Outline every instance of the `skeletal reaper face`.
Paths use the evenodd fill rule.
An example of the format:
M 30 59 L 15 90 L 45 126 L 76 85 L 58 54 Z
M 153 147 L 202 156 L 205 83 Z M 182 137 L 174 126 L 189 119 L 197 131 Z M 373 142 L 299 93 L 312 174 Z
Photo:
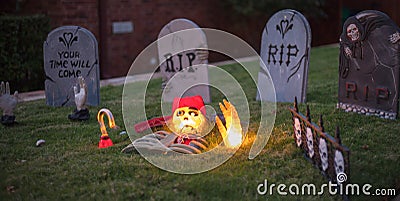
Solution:
M 301 137 L 301 127 L 300 122 L 298 118 L 294 118 L 295 135 L 296 137 L 296 143 L 298 147 L 300 146 L 302 142 Z
M 321 162 L 322 168 L 324 172 L 328 167 L 328 160 L 327 145 L 325 139 L 321 138 L 319 140 L 319 151 Z
M 354 41 L 353 42 L 358 40 L 360 37 L 360 35 L 359 30 L 355 24 L 350 24 L 347 28 L 347 30 L 346 28 L 348 38 L 352 40 L 350 41 Z
M 306 138 L 307 136 L 307 144 L 309 157 L 312 158 L 314 155 L 313 137 L 313 134 L 311 128 L 308 128 L 307 126 Z
M 343 173 L 344 171 L 344 159 L 342 153 L 340 151 L 336 150 L 335 153 L 334 164 L 336 175 L 340 173 Z

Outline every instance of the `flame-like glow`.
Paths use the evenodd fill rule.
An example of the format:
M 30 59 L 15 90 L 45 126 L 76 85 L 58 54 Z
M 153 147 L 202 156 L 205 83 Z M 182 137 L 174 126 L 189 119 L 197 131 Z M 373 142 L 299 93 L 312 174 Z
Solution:
M 108 118 L 109 127 L 115 129 L 119 127 L 115 124 L 115 122 L 114 118 L 110 110 L 103 108 L 98 112 L 97 119 L 99 123 L 100 128 L 102 135 L 101 135 L 98 147 L 101 148 L 105 148 L 111 146 L 113 146 L 113 144 L 111 140 L 108 135 L 104 121 L 104 116 L 105 114 Z
M 240 119 L 234 106 L 224 99 L 222 104 L 221 102 L 219 105 L 222 112 L 224 116 L 226 123 L 226 128 L 223 124 L 221 120 L 217 115 L 215 120 L 218 128 L 222 136 L 225 146 L 230 148 L 234 148 L 239 147 L 242 143 L 243 139 L 241 123 L 240 124 Z
M 108 135 L 104 121 L 104 116 L 105 114 L 108 118 L 109 127 L 115 129 L 113 128 L 117 128 L 114 118 L 110 110 L 103 108 L 98 112 L 97 119 L 99 123 L 100 129 L 103 137 L 104 136 L 108 136 Z

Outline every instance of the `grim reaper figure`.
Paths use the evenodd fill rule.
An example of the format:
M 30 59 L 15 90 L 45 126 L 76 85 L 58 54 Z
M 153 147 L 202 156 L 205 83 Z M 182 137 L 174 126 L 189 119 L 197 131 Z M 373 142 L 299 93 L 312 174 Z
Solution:
M 400 28 L 384 13 L 377 11 L 367 10 L 347 19 L 343 27 L 343 31 L 340 38 L 339 89 L 339 103 L 359 106 L 365 109 L 373 108 L 384 111 L 385 115 L 381 115 L 381 117 L 390 118 L 394 118 L 398 110 L 399 80 L 400 61 L 399 57 L 400 53 Z
M 362 70 L 365 66 L 362 61 L 365 57 L 369 59 L 375 57 L 366 49 L 375 49 L 370 46 L 383 46 L 397 43 L 400 39 L 400 35 L 398 31 L 394 32 L 388 29 L 382 29 L 382 32 L 388 32 L 387 36 L 371 34 L 373 30 L 380 28 L 385 25 L 394 26 L 393 21 L 384 13 L 377 11 L 368 10 L 358 13 L 358 14 L 347 19 L 344 24 L 342 33 L 340 37 L 340 58 L 339 71 L 341 78 L 346 78 L 351 70 Z M 387 44 L 382 44 L 382 42 L 378 42 L 381 37 L 385 37 L 384 41 L 389 43 Z M 376 41 L 381 44 L 373 44 L 368 41 Z M 368 71 L 374 70 L 370 68 L 364 70 Z M 376 37 L 379 40 L 375 40 Z

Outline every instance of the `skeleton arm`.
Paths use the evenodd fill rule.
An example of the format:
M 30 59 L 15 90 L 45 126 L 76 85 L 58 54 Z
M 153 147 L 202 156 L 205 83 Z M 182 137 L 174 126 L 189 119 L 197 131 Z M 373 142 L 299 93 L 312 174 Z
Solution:
M 78 79 L 79 83 L 79 87 L 75 86 L 74 87 L 75 103 L 78 111 L 79 111 L 86 108 L 85 104 L 87 99 L 87 86 L 85 82 L 83 77 L 79 77 Z
M 349 47 L 346 46 L 344 49 L 345 53 L 348 58 L 351 58 L 352 57 L 352 53 Z
M 10 89 L 8 81 L 7 83 L 1 82 L 0 95 L 0 107 L 3 111 L 3 115 L 14 116 L 13 111 L 17 104 L 18 100 L 18 93 L 16 90 L 13 96 L 10 93 Z

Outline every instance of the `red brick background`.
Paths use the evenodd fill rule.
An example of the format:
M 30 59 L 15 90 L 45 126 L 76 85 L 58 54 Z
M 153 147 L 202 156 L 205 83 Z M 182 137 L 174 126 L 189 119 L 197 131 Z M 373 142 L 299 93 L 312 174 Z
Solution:
M 20 6 L 18 14 L 32 14 L 41 13 L 50 17 L 52 28 L 67 25 L 75 25 L 84 27 L 92 32 L 98 40 L 99 45 L 101 77 L 108 78 L 126 75 L 129 68 L 136 57 L 144 48 L 157 39 L 158 34 L 162 27 L 170 21 L 177 18 L 186 18 L 193 21 L 203 28 L 214 28 L 233 33 L 247 42 L 258 51 L 260 50 L 261 34 L 269 16 L 241 17 L 231 13 L 231 9 L 226 7 L 222 1 L 207 0 L 197 1 L 171 0 L 20 0 Z M 333 0 L 326 0 L 325 12 L 327 15 L 318 19 L 312 18 L 305 14 L 311 25 L 313 46 L 338 42 L 341 29 L 341 9 L 345 2 Z M 363 5 L 362 9 L 381 9 L 394 19 L 400 21 L 400 15 L 397 11 L 400 7 L 396 4 L 396 0 L 381 1 L 377 0 L 367 0 L 371 4 L 363 3 L 345 6 L 355 7 Z M 112 22 L 132 21 L 134 29 L 132 33 L 112 34 Z M 7 13 L 16 13 L 16 0 L 1 0 L 0 12 Z M 222 58 L 221 56 L 210 55 L 210 62 L 216 61 Z

